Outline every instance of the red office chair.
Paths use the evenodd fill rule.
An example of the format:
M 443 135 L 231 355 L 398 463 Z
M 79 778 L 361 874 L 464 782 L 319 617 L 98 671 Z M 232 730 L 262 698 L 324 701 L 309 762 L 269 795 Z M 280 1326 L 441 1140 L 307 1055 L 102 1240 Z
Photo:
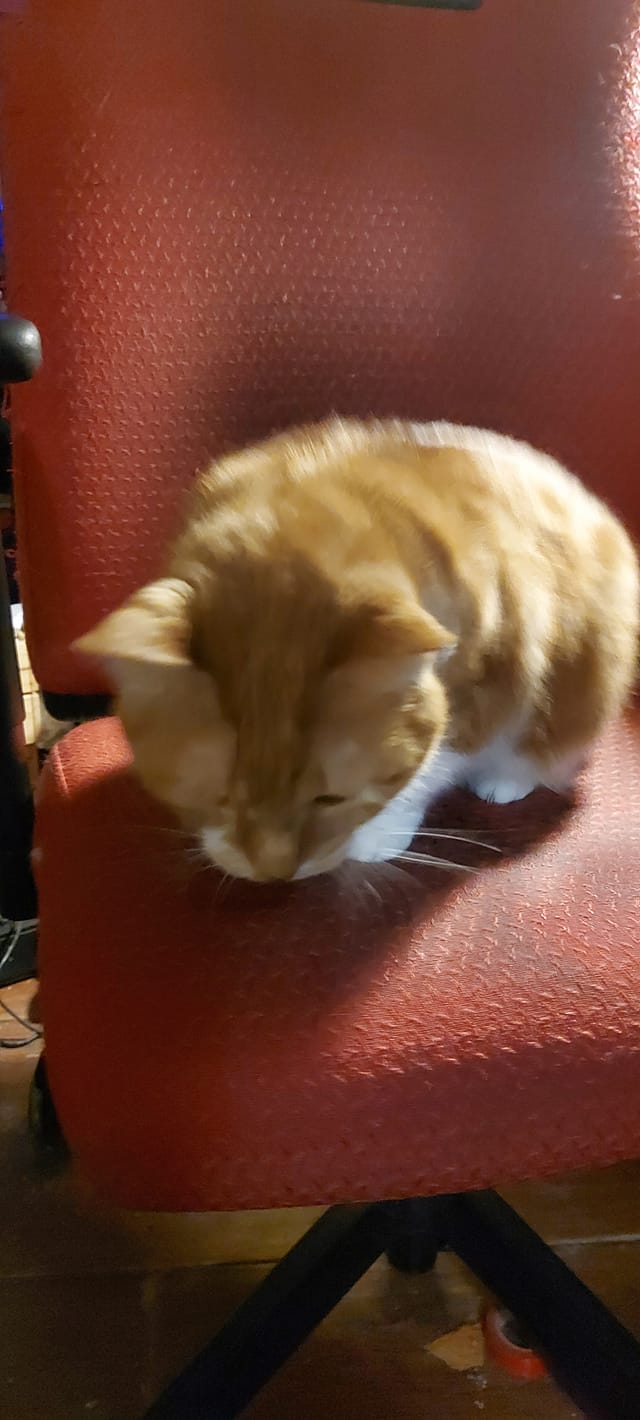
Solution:
M 445 417 L 503 428 L 561 456 L 638 528 L 640 313 L 640 7 L 635 0 L 489 0 L 474 14 L 334 0 L 91 0 L 34 0 L 0 29 L 10 299 L 42 332 L 45 368 L 12 399 L 22 580 L 32 661 L 50 708 L 64 718 L 103 714 L 107 687 L 70 650 L 71 641 L 157 569 L 194 470 L 209 455 L 275 427 L 332 411 Z M 439 1245 L 450 1244 L 528 1326 L 556 1378 L 590 1417 L 638 1417 L 640 1347 L 492 1192 L 494 1183 L 632 1157 L 640 1153 L 640 733 L 633 712 L 604 739 L 572 813 L 544 795 L 512 814 L 459 798 L 446 809 L 447 826 L 468 823 L 511 851 L 463 883 L 432 874 L 366 905 L 319 880 L 302 890 L 232 887 L 184 869 L 167 821 L 130 778 L 128 748 L 115 718 L 91 719 L 56 748 L 44 777 L 36 817 L 41 983 L 50 1084 L 64 1134 L 82 1169 L 117 1203 L 151 1209 L 224 1209 L 321 1203 L 334 1205 L 212 1345 L 151 1409 L 154 1417 L 233 1417 L 381 1251 L 403 1266 L 429 1266 Z

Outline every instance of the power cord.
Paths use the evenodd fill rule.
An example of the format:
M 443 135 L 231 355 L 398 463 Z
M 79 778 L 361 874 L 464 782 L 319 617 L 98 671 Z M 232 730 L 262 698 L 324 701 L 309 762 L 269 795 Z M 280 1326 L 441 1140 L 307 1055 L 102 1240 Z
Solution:
M 0 997 L 0 1009 L 30 1033 L 23 1037 L 18 1039 L 0 1036 L 0 1049 L 9 1050 L 16 1050 L 26 1047 L 43 1038 L 43 1032 L 40 1027 L 23 1017 L 10 1006 L 3 997 Z M 9 938 L 0 959 L 0 970 L 9 960 L 23 932 L 33 929 L 37 924 L 37 918 L 16 923 L 4 920 L 0 927 L 0 939 Z

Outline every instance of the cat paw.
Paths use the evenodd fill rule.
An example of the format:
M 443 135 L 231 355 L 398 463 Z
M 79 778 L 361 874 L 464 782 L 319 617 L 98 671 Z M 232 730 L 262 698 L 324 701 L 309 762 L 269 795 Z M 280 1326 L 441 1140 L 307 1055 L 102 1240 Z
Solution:
M 487 775 L 478 777 L 468 781 L 467 787 L 478 797 L 490 803 L 505 805 L 511 803 L 517 802 L 527 797 L 537 786 L 534 781 L 511 779 L 501 779 Z

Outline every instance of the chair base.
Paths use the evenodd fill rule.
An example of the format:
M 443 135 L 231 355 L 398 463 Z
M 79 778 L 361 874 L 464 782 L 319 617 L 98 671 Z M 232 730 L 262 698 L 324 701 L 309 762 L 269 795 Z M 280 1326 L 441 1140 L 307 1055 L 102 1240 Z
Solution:
M 280 1263 L 213 1340 L 147 1412 L 146 1420 L 236 1420 L 266 1383 L 383 1252 L 409 1271 L 420 1262 L 422 1270 L 434 1260 L 437 1246 L 448 1245 L 521 1322 L 534 1341 L 556 1382 L 590 1420 L 637 1420 L 640 1391 L 640 1344 L 496 1193 L 489 1192 L 330 1209 Z
M 416 1273 L 431 1270 L 441 1249 L 450 1248 L 513 1314 L 535 1346 L 557 1383 L 589 1420 L 637 1420 L 640 1391 L 640 1344 L 557 1256 L 496 1193 L 489 1191 L 474 1193 L 330 1208 L 276 1267 L 209 1344 L 146 1412 L 145 1420 L 237 1420 L 267 1382 L 382 1254 L 399 1270 Z M 30 1124 L 38 1145 L 61 1161 L 68 1156 L 48 1084 L 45 1058 L 41 1057 L 33 1082 L 30 1100 Z

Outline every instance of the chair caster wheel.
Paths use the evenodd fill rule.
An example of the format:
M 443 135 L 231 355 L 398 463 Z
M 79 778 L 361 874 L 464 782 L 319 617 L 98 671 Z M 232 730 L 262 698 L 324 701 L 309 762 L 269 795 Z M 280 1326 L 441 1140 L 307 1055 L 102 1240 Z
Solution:
M 66 1162 L 68 1155 L 67 1146 L 59 1122 L 49 1085 L 45 1058 L 43 1054 L 38 1062 L 30 1086 L 28 1106 L 28 1124 L 33 1143 L 38 1153 L 51 1164 Z
M 397 1270 L 407 1274 L 419 1274 L 429 1272 L 435 1264 L 438 1254 L 438 1246 L 430 1234 L 414 1233 L 399 1234 L 387 1250 L 386 1256 L 390 1264 Z

